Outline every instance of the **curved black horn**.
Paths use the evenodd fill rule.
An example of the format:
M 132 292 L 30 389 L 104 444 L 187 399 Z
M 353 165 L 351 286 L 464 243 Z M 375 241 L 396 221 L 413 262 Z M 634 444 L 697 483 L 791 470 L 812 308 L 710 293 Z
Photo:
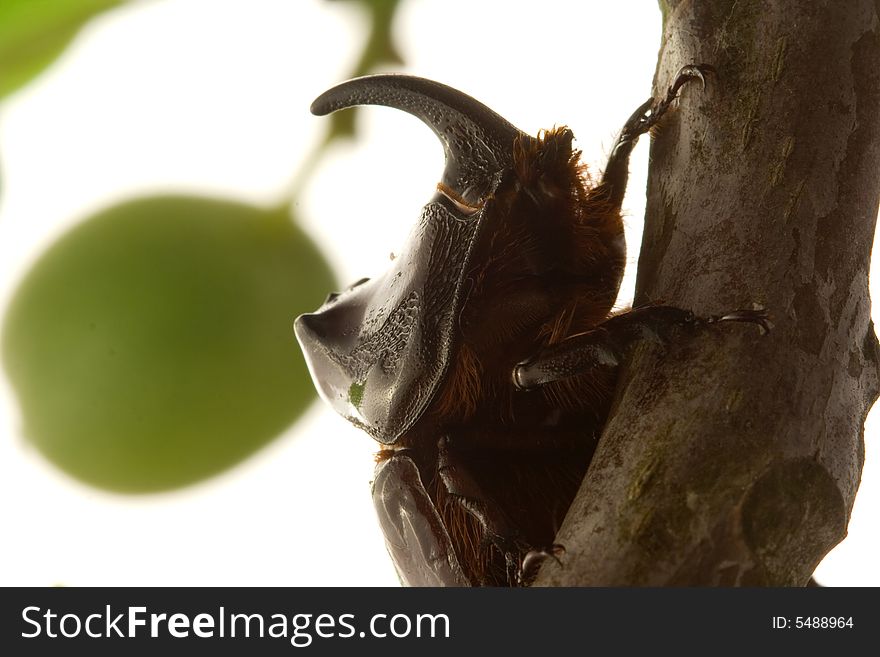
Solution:
M 383 105 L 405 111 L 419 118 L 433 130 L 443 144 L 446 160 L 442 183 L 459 195 L 469 204 L 477 205 L 489 187 L 495 174 L 512 163 L 513 145 L 517 137 L 530 138 L 486 106 L 460 91 L 434 81 L 412 76 L 386 74 L 360 77 L 342 83 L 321 94 L 311 105 L 311 112 L 316 115 L 325 115 L 338 110 L 358 105 Z

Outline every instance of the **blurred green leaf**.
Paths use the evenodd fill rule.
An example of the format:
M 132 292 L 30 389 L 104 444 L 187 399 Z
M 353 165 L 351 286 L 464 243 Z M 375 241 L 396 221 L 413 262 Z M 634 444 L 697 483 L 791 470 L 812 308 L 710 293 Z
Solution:
M 19 88 L 49 65 L 65 48 L 85 22 L 97 14 L 120 4 L 122 0 L 0 0 L 0 98 Z
M 333 0 L 359 3 L 368 12 L 370 24 L 370 33 L 361 55 L 350 76 L 357 77 L 371 73 L 386 65 L 401 66 L 404 62 L 394 42 L 392 29 L 395 14 L 402 0 Z M 339 138 L 355 136 L 355 126 L 356 108 L 343 112 L 336 112 L 330 116 L 330 125 L 325 144 Z
M 370 35 L 352 76 L 359 76 L 367 74 L 384 64 L 403 65 L 403 60 L 394 43 L 392 27 L 395 14 L 400 4 L 400 0 L 346 0 L 350 1 L 358 1 L 366 5 L 370 16 Z
M 292 330 L 293 318 L 320 305 L 327 291 L 335 288 L 332 274 L 316 247 L 291 221 L 286 210 L 265 210 L 235 203 L 187 197 L 157 197 L 129 202 L 106 210 L 75 227 L 44 254 L 18 288 L 6 317 L 2 342 L 4 364 L 21 405 L 26 437 L 51 461 L 69 473 L 91 484 L 123 492 L 157 491 L 187 484 L 219 472 L 246 457 L 284 430 L 313 399 L 314 391 Z

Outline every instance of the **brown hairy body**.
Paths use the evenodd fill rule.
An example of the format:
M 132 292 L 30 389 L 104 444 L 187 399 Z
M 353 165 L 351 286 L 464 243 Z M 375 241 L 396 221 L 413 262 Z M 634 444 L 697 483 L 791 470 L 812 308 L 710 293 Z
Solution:
M 502 585 L 512 583 L 503 552 L 482 524 L 442 482 L 437 470 L 436 436 L 451 436 L 451 446 L 466 462 L 469 475 L 481 484 L 481 503 L 496 505 L 515 529 L 515 540 L 525 553 L 526 546 L 549 546 L 584 476 L 613 391 L 614 373 L 601 370 L 548 384 L 537 391 L 517 391 L 510 376 L 515 364 L 545 347 L 592 329 L 610 316 L 624 267 L 625 251 L 620 212 L 603 185 L 593 185 L 565 127 L 545 132 L 530 143 L 516 142 L 513 169 L 487 203 L 493 204 L 490 221 L 483 231 L 467 278 L 470 290 L 459 319 L 454 353 L 445 382 L 419 422 L 398 443 L 417 452 L 425 484 L 458 550 L 463 569 L 473 583 Z M 391 455 L 390 450 L 379 453 L 379 461 Z

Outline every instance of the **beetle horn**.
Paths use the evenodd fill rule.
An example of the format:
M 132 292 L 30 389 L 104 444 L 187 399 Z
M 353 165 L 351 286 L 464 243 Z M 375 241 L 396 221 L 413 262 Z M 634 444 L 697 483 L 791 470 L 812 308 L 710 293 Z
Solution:
M 490 188 L 495 174 L 512 165 L 514 141 L 519 138 L 532 139 L 484 105 L 462 92 L 437 82 L 413 76 L 384 74 L 360 77 L 342 83 L 321 94 L 311 105 L 311 113 L 322 116 L 338 110 L 360 105 L 382 105 L 406 111 L 420 119 L 432 129 L 443 144 L 446 161 L 442 184 L 460 197 L 466 204 L 476 207 Z

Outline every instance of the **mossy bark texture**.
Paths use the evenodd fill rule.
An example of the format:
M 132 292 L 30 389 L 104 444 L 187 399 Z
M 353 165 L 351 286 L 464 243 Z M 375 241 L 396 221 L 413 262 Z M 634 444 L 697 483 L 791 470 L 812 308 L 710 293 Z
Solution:
M 880 0 L 663 0 L 664 30 L 653 94 L 661 96 L 683 64 L 706 63 L 717 69 L 704 90 L 691 82 L 662 123 L 652 143 L 645 231 L 639 264 L 636 305 L 663 301 L 706 316 L 758 304 L 767 309 L 775 328 L 763 337 L 752 325 L 727 323 L 680 335 L 666 345 L 644 344 L 633 352 L 623 367 L 614 408 L 589 471 L 556 540 L 566 548 L 562 567 L 548 559 L 535 585 L 719 585 L 723 586 L 804 585 L 823 556 L 844 537 L 863 464 L 863 420 L 878 394 L 878 344 L 870 314 L 868 275 L 880 190 Z

